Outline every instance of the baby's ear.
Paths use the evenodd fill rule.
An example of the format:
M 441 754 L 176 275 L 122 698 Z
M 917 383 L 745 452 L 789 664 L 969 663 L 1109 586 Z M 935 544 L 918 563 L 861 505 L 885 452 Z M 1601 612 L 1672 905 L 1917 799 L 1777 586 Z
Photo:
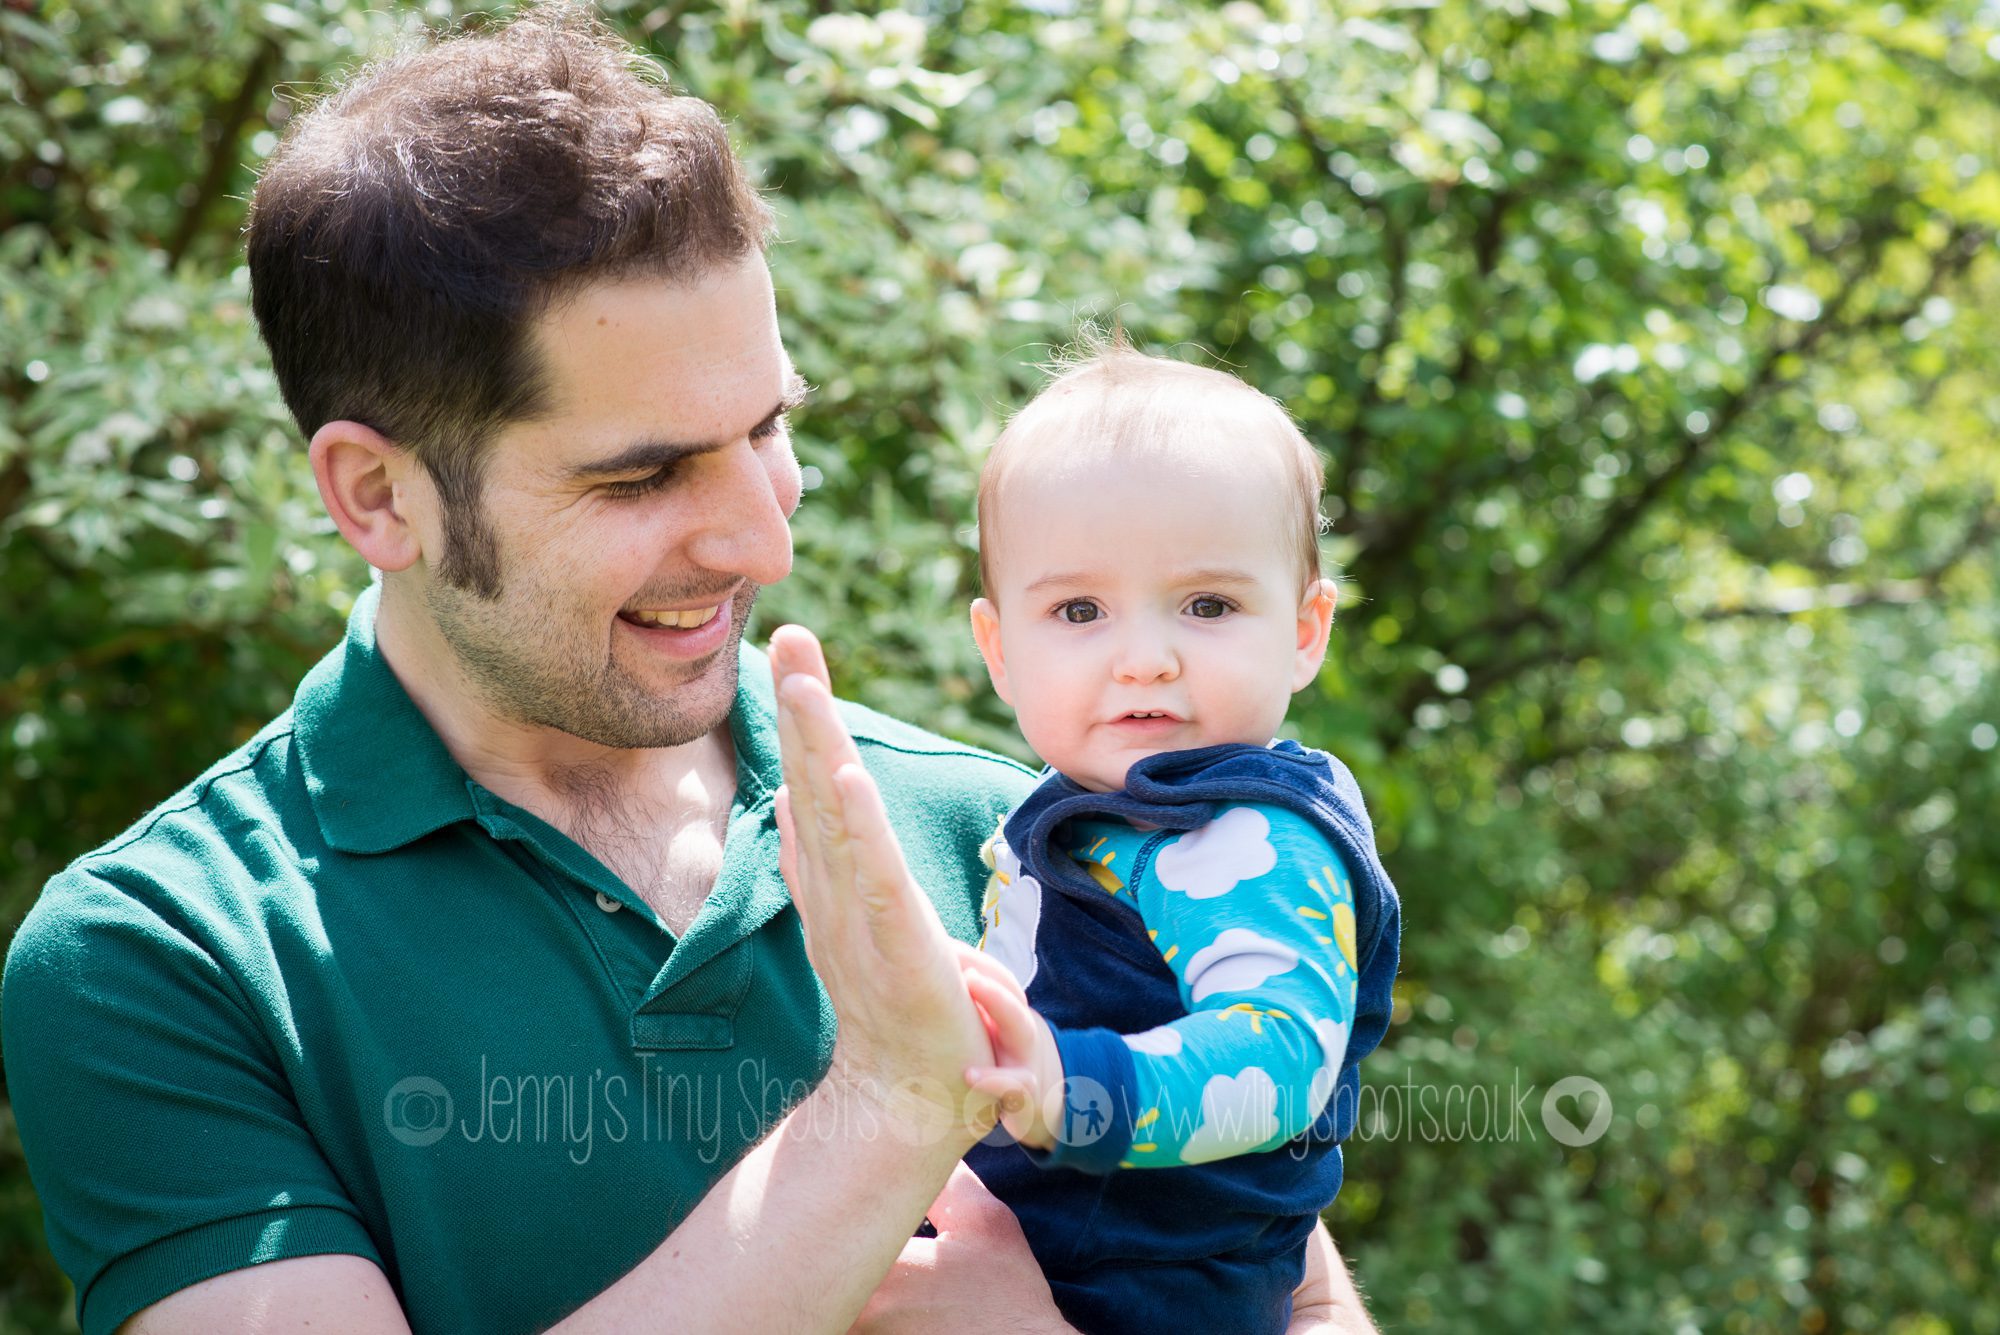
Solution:
M 1332 580 L 1320 579 L 1308 587 L 1298 611 L 1295 673 L 1292 688 L 1294 692 L 1302 690 L 1316 678 L 1326 655 L 1331 622 L 1338 597 L 1338 587 Z
M 1005 667 L 997 607 L 989 598 L 981 597 L 971 605 L 970 618 L 975 641 L 984 661 L 995 690 L 1003 701 L 1011 706 L 1012 700 Z

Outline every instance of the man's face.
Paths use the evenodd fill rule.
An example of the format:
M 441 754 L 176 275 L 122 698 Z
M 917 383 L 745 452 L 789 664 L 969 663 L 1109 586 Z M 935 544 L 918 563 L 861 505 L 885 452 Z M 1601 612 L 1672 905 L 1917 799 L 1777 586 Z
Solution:
M 791 569 L 789 518 L 800 500 L 801 480 L 783 416 L 801 388 L 780 342 L 768 270 L 755 256 L 684 282 L 642 277 L 592 285 L 539 320 L 534 332 L 548 375 L 550 411 L 538 420 L 513 424 L 492 439 L 482 500 L 500 557 L 500 593 L 489 600 L 425 574 L 424 601 L 439 631 L 490 708 L 510 719 L 554 728 L 601 745 L 626 748 L 681 745 L 721 725 L 734 699 L 739 641 L 757 591 Z

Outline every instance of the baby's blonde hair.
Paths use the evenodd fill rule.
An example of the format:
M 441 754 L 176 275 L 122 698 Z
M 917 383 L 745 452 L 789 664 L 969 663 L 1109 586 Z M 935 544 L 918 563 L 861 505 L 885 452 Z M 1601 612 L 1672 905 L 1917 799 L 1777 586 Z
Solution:
M 1228 373 L 1137 351 L 1122 340 L 1086 330 L 1077 347 L 1057 362 L 1057 376 L 1010 421 L 992 447 L 983 467 L 977 499 L 982 589 L 989 599 L 997 596 L 992 561 L 1002 483 L 1017 468 L 1059 450 L 1071 458 L 1092 453 L 1141 467 L 1150 461 L 1191 453 L 1209 457 L 1259 448 L 1271 449 L 1292 495 L 1294 517 L 1287 530 L 1304 587 L 1323 577 L 1319 539 L 1325 525 L 1319 507 L 1325 477 L 1318 455 L 1281 404 Z

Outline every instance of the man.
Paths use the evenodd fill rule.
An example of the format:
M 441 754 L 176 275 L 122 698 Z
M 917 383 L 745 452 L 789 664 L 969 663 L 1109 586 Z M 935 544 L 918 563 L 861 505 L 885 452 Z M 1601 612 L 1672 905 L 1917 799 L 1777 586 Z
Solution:
M 1028 782 L 1020 767 L 832 700 L 812 637 L 781 632 L 769 661 L 738 646 L 757 589 L 786 575 L 800 480 L 784 421 L 801 389 L 780 342 L 763 250 L 768 221 L 712 110 L 634 76 L 625 49 L 576 13 L 547 9 L 503 29 L 379 63 L 296 123 L 257 188 L 248 242 L 256 314 L 333 523 L 382 576 L 356 604 L 345 642 L 306 677 L 291 709 L 128 831 L 52 880 L 11 947 L 2 994 L 10 1090 L 57 1257 L 75 1281 L 84 1330 L 804 1330 L 949 1328 L 1002 1318 L 1023 1330 L 1063 1328 L 1017 1227 L 956 1162 L 993 1120 L 960 1073 L 990 1054 L 950 950 L 975 932 L 979 843 Z M 1327 1243 L 1301 1296 L 1301 1329 L 1324 1317 L 1338 1267 Z M 911 1239 L 928 1205 L 938 1238 Z M 781 877 L 779 827 L 796 825 Z

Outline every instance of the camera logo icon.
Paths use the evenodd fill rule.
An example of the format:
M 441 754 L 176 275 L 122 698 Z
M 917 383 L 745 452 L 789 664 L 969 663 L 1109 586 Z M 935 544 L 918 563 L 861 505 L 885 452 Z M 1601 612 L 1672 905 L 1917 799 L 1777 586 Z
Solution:
M 389 1133 L 405 1145 L 420 1148 L 432 1145 L 446 1135 L 452 1124 L 453 1104 L 450 1094 L 441 1083 L 428 1077 L 412 1076 L 399 1081 L 389 1089 L 384 1102 L 384 1120 Z

